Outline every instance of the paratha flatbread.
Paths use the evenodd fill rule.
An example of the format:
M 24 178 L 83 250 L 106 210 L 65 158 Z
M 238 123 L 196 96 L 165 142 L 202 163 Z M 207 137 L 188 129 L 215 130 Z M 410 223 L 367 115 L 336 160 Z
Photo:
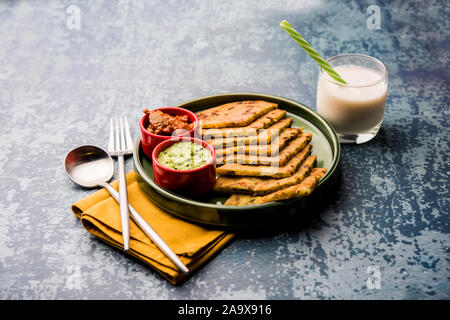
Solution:
M 272 140 L 280 134 L 284 130 L 290 126 L 292 122 L 292 118 L 284 118 L 279 121 L 273 124 L 266 129 L 259 130 L 257 135 L 253 136 L 233 137 L 228 138 L 224 138 L 220 137 L 215 139 L 205 140 L 215 148 L 226 148 L 232 146 L 236 146 L 262 144 L 270 144 Z
M 199 118 L 201 127 L 204 128 L 214 128 L 237 127 L 246 126 L 259 117 L 278 107 L 277 104 L 260 100 L 258 101 L 242 101 L 229 103 L 205 110 L 197 113 L 197 117 Z
M 288 128 L 282 131 L 274 140 L 271 144 L 253 145 L 243 145 L 235 146 L 227 148 L 215 147 L 217 157 L 220 158 L 226 155 L 238 154 L 273 156 L 279 153 L 290 141 L 298 136 L 302 133 L 302 129 L 298 128 Z
M 305 133 L 291 141 L 289 141 L 287 146 L 280 151 L 278 155 L 272 156 L 249 155 L 241 154 L 228 154 L 224 157 L 216 159 L 216 163 L 219 164 L 226 163 L 224 164 L 232 163 L 254 165 L 267 165 L 280 167 L 284 165 L 293 157 L 301 151 L 312 138 L 312 134 L 309 132 Z M 276 145 L 274 148 L 278 148 Z M 260 149 L 261 152 L 264 149 Z
M 279 167 L 273 166 L 265 166 L 259 165 L 259 166 L 240 164 L 230 164 L 228 163 L 221 166 L 216 169 L 217 174 L 222 175 L 245 176 L 251 176 L 279 178 L 285 178 L 291 176 L 295 172 L 306 157 L 310 154 L 312 146 L 308 143 L 302 150 L 284 165 Z
M 260 129 L 264 129 L 270 126 L 285 117 L 287 111 L 279 109 L 275 109 L 265 114 L 254 121 L 248 124 L 248 125 L 230 128 L 231 127 L 225 127 L 210 129 L 205 129 L 205 126 L 201 127 L 200 133 L 204 140 L 209 140 L 213 138 L 228 137 L 249 136 L 256 136 L 259 132 Z
M 315 155 L 311 155 L 305 159 L 305 160 L 294 174 L 290 177 L 279 179 L 268 178 L 250 177 L 219 176 L 213 189 L 217 192 L 223 193 L 240 194 L 249 194 L 255 196 L 260 196 L 300 183 L 309 173 L 314 166 L 317 158 Z
M 263 196 L 256 197 L 247 195 L 239 195 L 233 194 L 225 203 L 225 205 L 234 206 L 253 205 L 266 203 L 275 201 L 284 200 L 310 195 L 315 188 L 319 180 L 324 176 L 326 172 L 326 168 L 315 168 L 311 170 L 311 174 L 300 183 Z

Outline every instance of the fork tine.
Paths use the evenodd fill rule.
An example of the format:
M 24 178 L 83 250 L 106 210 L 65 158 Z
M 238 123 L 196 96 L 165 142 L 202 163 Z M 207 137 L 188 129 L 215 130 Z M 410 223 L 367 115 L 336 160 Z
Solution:
M 131 150 L 133 147 L 133 142 L 131 136 L 130 130 L 127 119 L 125 116 L 125 126 L 126 144 L 127 144 L 126 149 Z
M 114 150 L 114 135 L 113 124 L 113 120 L 111 117 L 110 122 L 109 140 L 108 145 L 108 152 L 113 152 Z
M 123 118 L 122 117 L 118 120 L 120 120 L 120 130 L 121 146 L 121 151 L 125 151 L 126 150 L 125 139 L 124 131 L 125 131 L 123 122 Z
M 119 132 L 119 126 L 118 121 L 119 120 L 115 119 L 115 152 L 120 151 L 120 147 Z

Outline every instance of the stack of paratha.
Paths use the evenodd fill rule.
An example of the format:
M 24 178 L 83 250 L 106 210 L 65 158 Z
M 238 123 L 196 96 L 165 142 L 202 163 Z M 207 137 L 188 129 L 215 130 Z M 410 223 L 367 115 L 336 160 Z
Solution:
M 304 132 L 303 128 L 291 128 L 292 119 L 286 117 L 286 112 L 278 108 L 277 104 L 264 101 L 239 101 L 208 109 L 198 113 L 202 138 L 212 145 L 216 150 L 216 159 L 218 178 L 214 188 L 216 192 L 231 194 L 225 205 L 244 205 L 257 204 L 305 196 L 310 194 L 326 172 L 326 168 L 315 168 L 316 162 L 316 156 L 311 154 L 312 147 L 310 143 L 313 135 L 309 132 Z

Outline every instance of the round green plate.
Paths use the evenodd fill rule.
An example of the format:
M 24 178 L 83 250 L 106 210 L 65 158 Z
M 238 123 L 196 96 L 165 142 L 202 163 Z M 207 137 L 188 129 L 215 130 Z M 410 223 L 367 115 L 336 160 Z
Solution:
M 196 112 L 230 102 L 245 100 L 263 100 L 277 103 L 279 108 L 287 111 L 287 117 L 293 118 L 292 127 L 304 127 L 306 131 L 312 132 L 312 154 L 317 155 L 317 166 L 327 168 L 327 172 L 311 195 L 306 197 L 257 205 L 241 206 L 226 206 L 222 205 L 229 196 L 212 191 L 198 199 L 188 198 L 165 189 L 157 185 L 154 181 L 151 160 L 144 155 L 140 145 L 140 139 L 136 141 L 133 157 L 134 167 L 137 174 L 137 180 L 140 186 L 156 204 L 165 210 L 180 217 L 199 223 L 224 226 L 244 226 L 261 225 L 288 220 L 290 217 L 300 215 L 307 210 L 313 203 L 314 199 L 324 199 L 330 186 L 336 178 L 340 156 L 340 146 L 335 132 L 328 122 L 315 112 L 301 103 L 277 96 L 249 93 L 229 93 L 209 96 L 189 101 L 178 106 Z

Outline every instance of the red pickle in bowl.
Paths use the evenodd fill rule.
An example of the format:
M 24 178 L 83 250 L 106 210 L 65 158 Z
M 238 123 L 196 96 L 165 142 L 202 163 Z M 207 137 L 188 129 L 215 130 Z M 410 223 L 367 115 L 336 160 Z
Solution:
M 144 109 L 145 114 L 141 119 L 139 126 L 140 127 L 142 147 L 144 153 L 148 158 L 152 158 L 152 153 L 155 147 L 164 141 L 177 137 L 192 137 L 197 135 L 199 123 L 197 116 L 189 110 L 176 107 L 165 107 L 150 111 Z M 151 116 L 151 123 L 150 121 L 149 113 Z M 160 134 L 152 133 L 154 132 L 158 132 Z
M 183 133 L 192 130 L 194 123 L 190 123 L 188 115 L 178 115 L 172 116 L 159 110 L 151 110 L 145 109 L 142 111 L 148 115 L 148 126 L 146 130 L 153 134 L 160 135 L 175 135 Z

